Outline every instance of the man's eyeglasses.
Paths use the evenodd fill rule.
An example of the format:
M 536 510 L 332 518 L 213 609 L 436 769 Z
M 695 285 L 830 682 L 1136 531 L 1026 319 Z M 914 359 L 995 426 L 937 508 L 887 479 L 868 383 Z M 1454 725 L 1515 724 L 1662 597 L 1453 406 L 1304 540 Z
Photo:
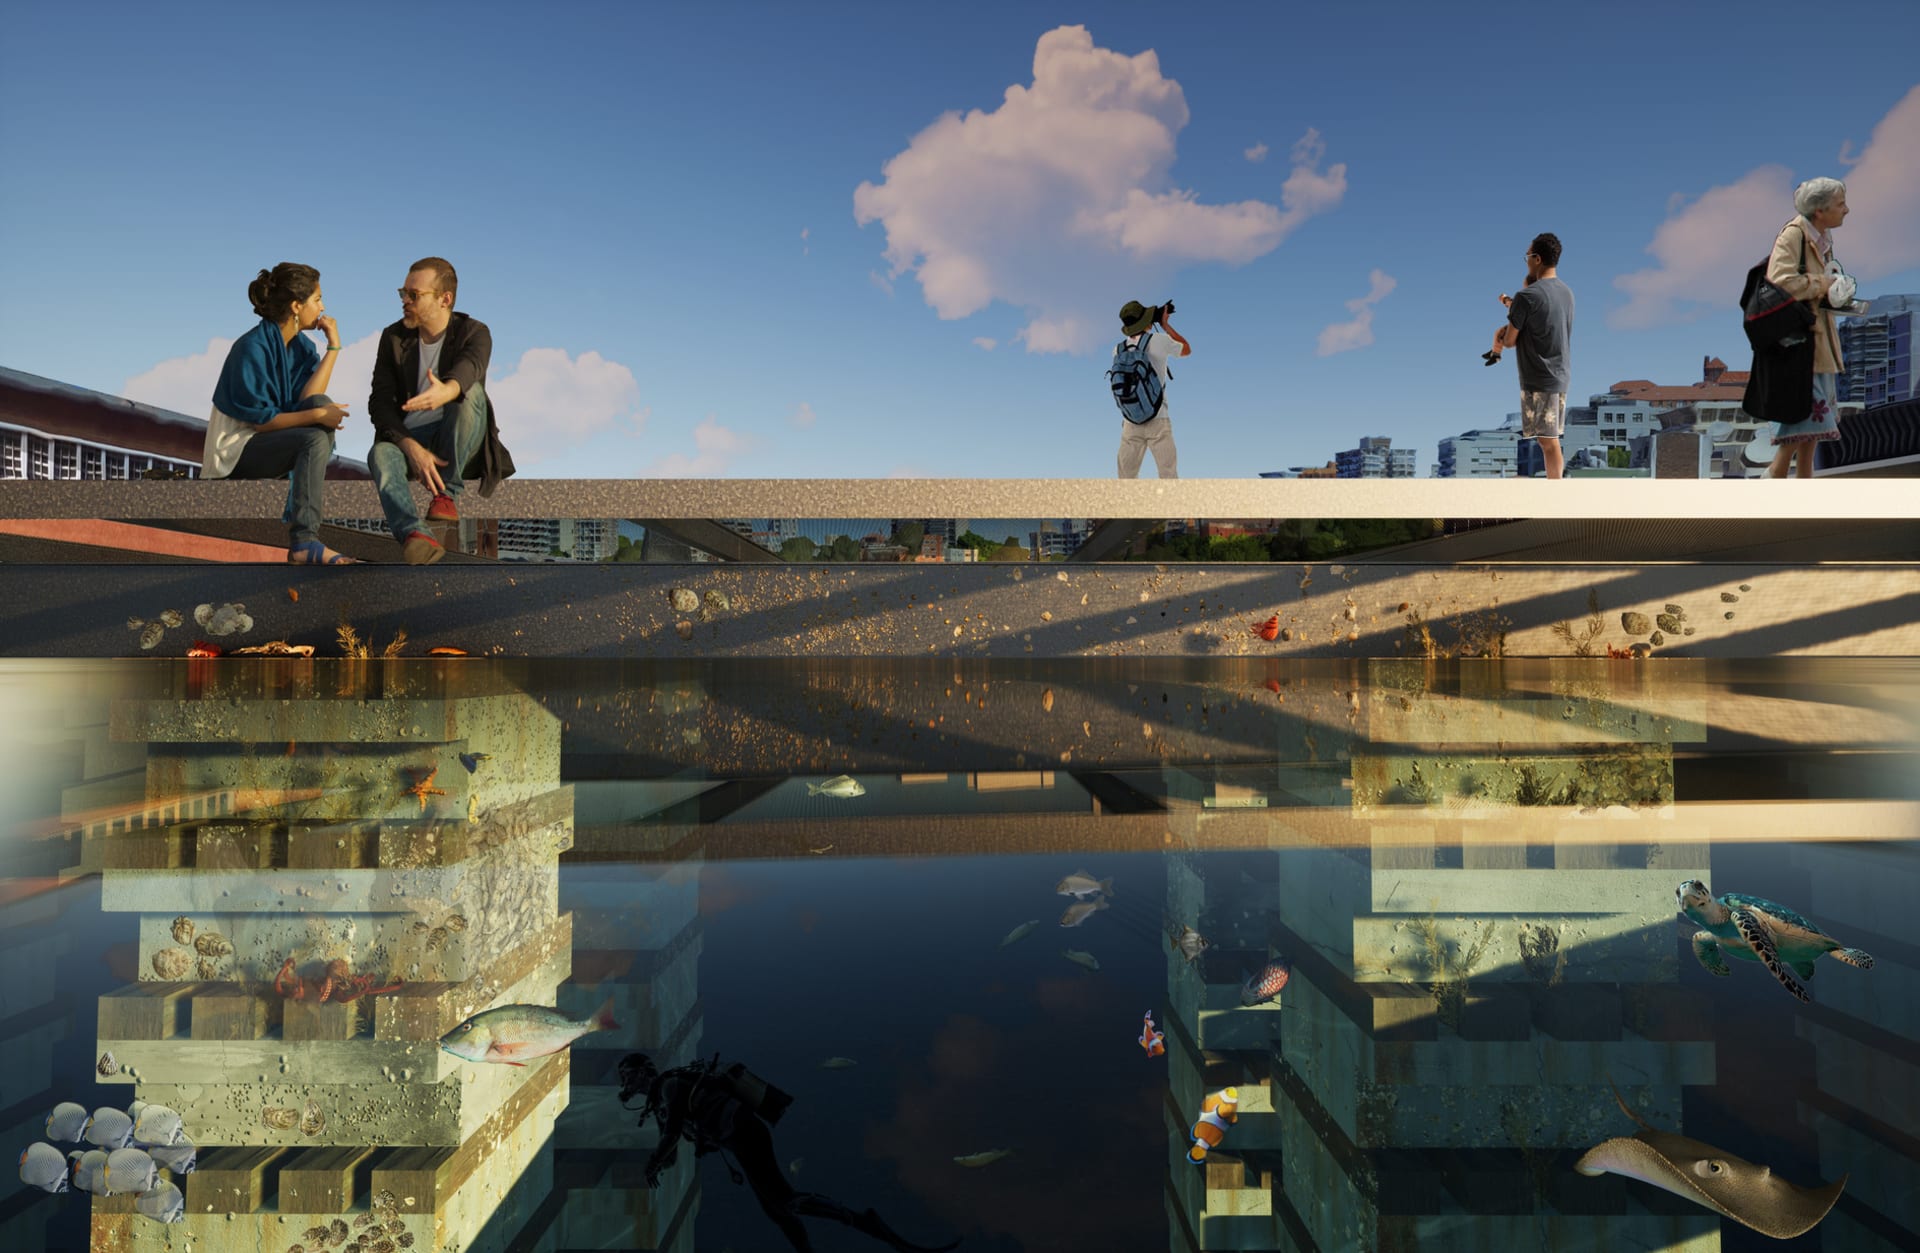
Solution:
M 401 288 L 396 291 L 405 303 L 415 303 L 428 297 L 439 294 L 437 289 L 424 290 L 405 288 Z

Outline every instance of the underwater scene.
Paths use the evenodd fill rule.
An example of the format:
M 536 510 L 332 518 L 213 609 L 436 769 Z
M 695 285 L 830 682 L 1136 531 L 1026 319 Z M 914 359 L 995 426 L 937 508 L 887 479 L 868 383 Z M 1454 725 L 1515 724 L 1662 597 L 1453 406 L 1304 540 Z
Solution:
M 0 1249 L 299 1253 L 880 1250 L 1897 1250 L 1920 1244 L 1920 663 L 1897 660 L 583 662 L 463 658 L 0 661 L 0 1134 L 20 1165 L 0 1183 Z

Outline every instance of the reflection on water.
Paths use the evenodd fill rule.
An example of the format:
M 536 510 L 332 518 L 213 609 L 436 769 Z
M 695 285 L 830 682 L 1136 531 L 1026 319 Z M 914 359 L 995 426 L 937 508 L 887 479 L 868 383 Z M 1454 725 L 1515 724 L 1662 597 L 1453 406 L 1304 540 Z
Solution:
M 819 1248 L 876 1247 L 868 1207 L 905 1240 L 975 1249 L 1696 1249 L 1779 1247 L 1759 1232 L 1816 1223 L 1797 1248 L 1882 1250 L 1920 1242 L 1920 941 L 1915 935 L 1918 668 L 1898 663 L 1010 664 L 662 666 L 480 661 L 26 664 L 0 671 L 0 875 L 0 1121 L 11 1153 L 41 1139 L 57 1102 L 114 1113 L 136 1100 L 176 1110 L 198 1161 L 152 1179 L 185 1191 L 181 1221 L 163 1224 L 138 1194 L 50 1193 L 9 1178 L 0 1199 L 3 1247 L 244 1250 L 778 1249 L 787 1242 L 754 1195 L 796 1205 Z M 738 1062 L 793 1100 L 723 1151 L 660 1153 L 660 1126 L 619 1105 L 620 1061 L 640 1051 L 659 1069 Z M 508 1037 L 478 1062 L 441 1049 L 441 1037 L 483 1009 L 513 1003 L 615 1021 L 549 1054 Z M 1734 908 L 1689 922 L 1675 888 L 1693 879 Z M 1809 1004 L 1748 955 L 1771 946 Z M 1831 1213 L 1793 1193 L 1846 1178 Z

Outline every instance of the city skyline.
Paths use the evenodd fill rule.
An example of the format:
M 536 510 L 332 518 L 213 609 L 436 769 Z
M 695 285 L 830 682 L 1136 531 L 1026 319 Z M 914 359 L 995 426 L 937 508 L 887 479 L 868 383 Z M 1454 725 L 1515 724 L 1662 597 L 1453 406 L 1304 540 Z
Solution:
M 1176 321 L 1195 344 L 1170 393 L 1187 476 L 1216 478 L 1321 462 L 1364 436 L 1388 436 L 1426 469 L 1441 438 L 1492 424 L 1516 406 L 1514 371 L 1478 363 L 1535 230 L 1557 231 L 1578 303 L 1572 396 L 1594 395 L 1623 377 L 1686 378 L 1703 355 L 1746 368 L 1734 303 L 1741 276 L 1789 214 L 1792 185 L 1816 174 L 1847 178 L 1853 212 L 1835 244 L 1867 296 L 1920 289 L 1920 93 L 1903 48 L 1920 41 L 1920 13 L 1906 3 L 1860 3 L 1822 18 L 1847 65 L 1807 108 L 1755 110 L 1749 68 L 1767 54 L 1763 3 L 1732 24 L 1716 13 L 1635 4 L 1575 13 L 1496 5 L 1483 16 L 1552 51 L 1556 91 L 1543 105 L 1502 41 L 1429 5 L 1305 15 L 1222 7 L 1158 30 L 1118 13 L 1004 4 L 971 8 L 964 32 L 931 11 L 875 24 L 859 8 L 749 9 L 755 20 L 585 5 L 533 22 L 508 5 L 457 31 L 427 14 L 389 14 L 386 46 L 370 48 L 351 22 L 310 29 L 271 11 L 236 29 L 186 30 L 163 13 L 33 9 L 15 15 L 0 61 L 0 154 L 24 177 L 0 212 L 0 365 L 204 417 L 225 346 L 253 322 L 241 294 L 255 269 L 287 258 L 316 264 L 345 343 L 333 388 L 352 408 L 340 451 L 363 457 L 373 336 L 398 311 L 393 291 L 416 256 L 448 255 L 462 273 L 459 307 L 490 323 L 497 348 L 489 380 L 507 442 L 526 477 L 1110 477 L 1116 425 L 1103 375 L 1121 301 L 1178 298 Z M 310 118 L 321 145 L 312 204 L 229 185 L 237 153 L 279 150 Z M 458 164 L 484 191 L 456 193 L 379 137 L 414 120 L 443 119 L 457 100 L 472 134 Z M 232 90 L 232 70 L 296 36 L 304 59 L 330 68 L 310 102 L 259 104 Z M 411 50 L 431 43 L 468 78 L 522 85 L 481 94 L 421 72 Z

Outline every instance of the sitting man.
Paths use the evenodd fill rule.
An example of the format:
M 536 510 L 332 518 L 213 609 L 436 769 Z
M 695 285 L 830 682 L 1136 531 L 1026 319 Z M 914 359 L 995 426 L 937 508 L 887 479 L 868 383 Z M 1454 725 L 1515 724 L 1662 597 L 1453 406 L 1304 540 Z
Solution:
M 492 340 L 487 325 L 453 309 L 458 291 L 455 268 L 443 258 L 428 257 L 413 264 L 401 289 L 402 318 L 382 331 L 375 360 L 369 413 L 377 439 L 367 458 L 388 524 L 409 565 L 431 564 L 445 555 L 443 545 L 423 528 L 408 482 L 416 478 L 433 495 L 426 516 L 431 521 L 457 521 L 465 477 L 479 477 L 484 497 L 515 470 L 499 440 L 494 416 L 484 387 Z

